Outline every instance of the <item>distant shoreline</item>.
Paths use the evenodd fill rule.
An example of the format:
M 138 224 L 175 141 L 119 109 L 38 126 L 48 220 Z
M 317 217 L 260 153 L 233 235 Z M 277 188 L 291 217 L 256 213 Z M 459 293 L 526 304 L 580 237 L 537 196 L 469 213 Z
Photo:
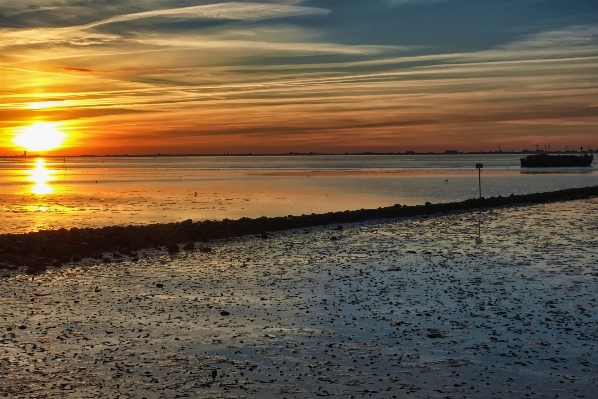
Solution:
M 545 151 L 538 151 L 525 150 L 521 151 L 504 151 L 500 152 L 496 151 L 462 152 L 417 152 L 413 151 L 399 152 L 366 152 L 344 153 L 312 153 L 314 152 L 302 153 L 295 152 L 287 153 L 211 153 L 203 154 L 199 153 L 183 154 L 164 154 L 160 153 L 152 154 L 115 154 L 95 155 L 91 154 L 71 155 L 17 154 L 0 156 L 0 158 L 37 158 L 41 157 L 46 158 L 163 158 L 186 157 L 272 157 L 295 156 L 415 156 L 438 155 L 444 156 L 467 155 L 526 155 L 541 154 Z M 565 154 L 574 155 L 584 153 L 577 151 L 553 151 L 547 153 L 554 154 Z M 590 150 L 586 153 L 598 153 L 596 150 Z
M 196 250 L 195 243 L 251 235 L 258 235 L 266 240 L 270 232 L 329 225 L 337 225 L 336 229 L 342 230 L 342 224 L 361 222 L 377 219 L 392 219 L 408 217 L 427 216 L 519 205 L 547 203 L 591 198 L 598 196 L 598 186 L 551 191 L 550 192 L 466 200 L 457 202 L 404 206 L 398 204 L 387 207 L 306 215 L 279 217 L 241 218 L 236 220 L 206 221 L 194 222 L 190 219 L 182 222 L 158 224 L 119 226 L 107 226 L 99 228 L 78 228 L 50 230 L 20 234 L 0 234 L 0 269 L 18 270 L 32 274 L 45 271 L 48 266 L 58 267 L 71 262 L 77 263 L 83 258 L 92 257 L 104 262 L 108 262 L 127 257 L 136 261 L 135 251 L 150 248 L 166 248 L 171 253 L 175 253 L 182 249 Z M 183 248 L 177 244 L 188 244 Z M 198 249 L 208 251 L 208 247 Z

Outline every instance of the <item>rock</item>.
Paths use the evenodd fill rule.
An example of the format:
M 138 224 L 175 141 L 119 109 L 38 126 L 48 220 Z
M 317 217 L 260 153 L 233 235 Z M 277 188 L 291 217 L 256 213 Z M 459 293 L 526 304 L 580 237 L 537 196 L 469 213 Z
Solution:
M 71 258 L 73 262 L 80 262 L 82 259 L 81 255 L 77 253 L 74 253 Z
M 103 263 L 109 263 L 113 260 L 107 257 L 103 257 L 102 260 Z
M 440 330 L 436 329 L 428 329 L 428 333 L 429 332 L 427 336 L 429 338 L 435 339 L 440 338 L 444 338 L 444 336 Z
M 115 252 L 112 254 L 112 258 L 114 259 L 118 259 L 122 258 L 122 256 L 119 252 Z
M 191 251 L 195 249 L 195 247 L 193 243 L 189 243 L 185 245 L 184 244 L 183 249 L 187 251 Z
M 91 258 L 96 259 L 101 259 L 103 258 L 103 254 L 102 253 L 98 251 L 94 251 L 93 253 L 92 251 Z
M 212 249 L 209 247 L 199 247 L 199 251 L 203 253 L 208 253 L 212 252 Z
M 345 228 L 341 225 L 338 225 L 334 230 L 340 231 L 344 229 Z
M 220 312 L 220 315 L 223 316 L 229 316 L 230 314 L 230 312 L 224 310 Z
M 83 242 L 79 248 L 79 251 L 84 255 L 89 255 L 90 251 L 90 247 L 89 243 L 85 242 Z
M 261 234 L 260 237 L 260 238 L 264 239 L 268 239 L 270 238 L 268 234 L 265 232 Z
M 156 287 L 159 288 L 163 288 L 164 286 L 164 284 L 160 283 L 156 283 Z
M 55 260 L 52 262 L 52 266 L 55 267 L 61 267 L 63 263 L 61 260 Z
M 180 250 L 177 244 L 169 244 L 167 248 L 168 253 L 170 254 L 174 254 L 179 252 Z
M 46 271 L 46 267 L 45 265 L 37 264 L 39 265 L 34 265 L 28 266 L 25 272 L 27 274 L 31 274 L 29 275 L 36 274 Z

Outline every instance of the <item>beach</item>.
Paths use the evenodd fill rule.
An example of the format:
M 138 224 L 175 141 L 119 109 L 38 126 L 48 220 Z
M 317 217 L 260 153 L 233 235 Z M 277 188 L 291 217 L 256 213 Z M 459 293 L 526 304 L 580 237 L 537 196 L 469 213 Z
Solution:
M 0 399 L 311 399 L 320 397 L 390 399 L 559 399 L 598 398 L 598 157 L 598 1 L 517 1 L 373 0 L 369 1 L 237 0 L 138 1 L 0 0 Z
M 562 398 L 593 397 L 598 380 L 598 317 L 598 282 L 596 233 L 598 199 L 499 208 L 432 216 L 420 216 L 313 227 L 270 233 L 267 240 L 254 235 L 208 242 L 206 248 L 169 255 L 162 249 L 137 250 L 138 262 L 124 256 L 107 263 L 88 258 L 80 262 L 33 276 L 14 274 L 3 280 L 0 346 L 0 397 L 121 398 L 255 398 L 370 397 Z

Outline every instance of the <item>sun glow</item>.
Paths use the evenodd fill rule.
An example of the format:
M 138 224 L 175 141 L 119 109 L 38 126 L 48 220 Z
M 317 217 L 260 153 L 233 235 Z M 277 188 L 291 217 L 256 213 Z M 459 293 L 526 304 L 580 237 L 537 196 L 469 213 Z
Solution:
M 58 130 L 56 123 L 44 122 L 37 122 L 32 125 L 20 129 L 20 133 L 15 137 L 13 141 L 16 145 L 32 151 L 47 151 L 59 147 L 65 139 L 66 135 Z
M 34 183 L 34 185 L 32 188 L 32 193 L 40 195 L 50 194 L 53 192 L 53 188 L 47 183 L 53 180 L 53 171 L 46 169 L 44 159 L 40 158 L 36 160 L 36 168 L 30 171 L 30 175 L 28 179 Z
M 28 109 L 40 109 L 51 108 L 59 106 L 63 106 L 65 105 L 65 101 L 42 101 L 38 102 L 33 102 L 29 104 Z

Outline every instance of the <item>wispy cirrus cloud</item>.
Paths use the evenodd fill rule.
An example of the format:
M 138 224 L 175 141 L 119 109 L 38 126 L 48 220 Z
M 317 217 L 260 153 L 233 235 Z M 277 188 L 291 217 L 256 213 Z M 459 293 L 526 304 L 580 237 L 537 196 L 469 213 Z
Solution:
M 527 139 L 538 142 L 541 135 L 557 135 L 565 126 L 574 137 L 588 135 L 598 122 L 598 74 L 595 67 L 598 56 L 598 25 L 583 16 L 563 18 L 554 10 L 555 23 L 522 21 L 520 26 L 499 26 L 485 46 L 476 42 L 478 21 L 459 20 L 459 30 L 472 29 L 472 40 L 444 46 L 454 31 L 428 24 L 415 24 L 408 30 L 401 27 L 426 11 L 434 21 L 450 22 L 464 11 L 486 10 L 481 0 L 472 8 L 464 1 L 416 2 L 427 7 L 389 7 L 387 2 L 343 2 L 235 2 L 207 4 L 192 0 L 187 7 L 173 7 L 171 1 L 141 2 L 136 1 L 100 2 L 92 13 L 85 2 L 51 0 L 45 8 L 13 15 L 23 27 L 4 28 L 0 33 L 0 73 L 3 79 L 0 109 L 4 136 L 14 127 L 36 119 L 71 120 L 71 130 L 81 132 L 80 148 L 91 146 L 102 152 L 112 146 L 133 153 L 142 140 L 148 148 L 168 141 L 168 151 L 218 152 L 321 150 L 345 151 L 350 149 L 403 150 L 408 145 L 415 149 L 472 148 L 473 143 L 494 147 L 494 141 L 520 150 Z M 511 8 L 489 1 L 493 8 L 511 15 Z M 522 2 L 535 7 L 542 2 Z
M 109 24 L 156 17 L 169 18 L 195 18 L 221 20 L 234 20 L 255 21 L 288 17 L 293 17 L 311 15 L 326 15 L 331 11 L 326 9 L 283 4 L 252 3 L 238 2 L 227 2 L 221 3 L 147 11 L 116 16 L 87 24 L 78 26 L 72 28 L 79 29 L 87 29 Z
M 154 18 L 169 19 L 198 19 L 221 20 L 257 21 L 281 18 L 314 15 L 324 16 L 328 14 L 329 10 L 319 8 L 280 4 L 251 3 L 235 2 L 221 3 L 146 11 L 114 16 L 85 24 L 55 28 L 0 29 L 0 46 L 21 45 L 32 45 L 42 43 L 56 43 L 67 42 L 74 45 L 83 45 L 94 44 L 117 39 L 118 35 L 93 32 L 84 36 L 83 32 L 111 24 L 129 22 L 144 19 Z

